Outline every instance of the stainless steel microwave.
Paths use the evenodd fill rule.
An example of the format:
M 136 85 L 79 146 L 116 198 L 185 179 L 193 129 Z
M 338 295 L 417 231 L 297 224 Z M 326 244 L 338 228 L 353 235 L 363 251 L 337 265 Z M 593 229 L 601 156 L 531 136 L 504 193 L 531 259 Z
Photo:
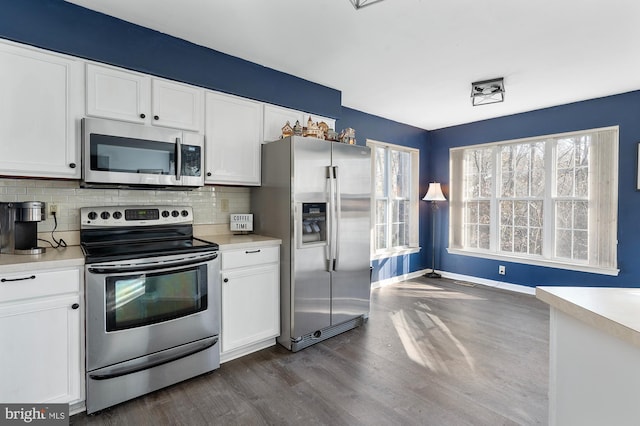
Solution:
M 147 126 L 103 119 L 82 118 L 82 185 L 86 187 L 96 186 L 129 187 L 196 187 L 204 185 L 204 137 L 200 134 L 173 129 Z

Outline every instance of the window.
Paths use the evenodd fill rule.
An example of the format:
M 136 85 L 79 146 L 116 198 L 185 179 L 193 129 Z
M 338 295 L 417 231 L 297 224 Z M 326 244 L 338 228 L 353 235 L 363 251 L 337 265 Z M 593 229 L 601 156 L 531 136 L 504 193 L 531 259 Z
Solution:
M 454 253 L 613 275 L 617 275 L 617 207 L 618 127 L 613 127 L 528 139 L 494 143 L 454 149 L 450 151 L 451 158 L 450 231 L 449 252 Z
M 374 196 L 372 208 L 372 218 L 373 228 L 372 247 L 374 256 L 384 257 L 407 251 L 414 251 L 418 249 L 418 198 L 419 150 L 385 143 L 368 140 L 367 145 L 372 149 L 372 179 L 374 187 Z

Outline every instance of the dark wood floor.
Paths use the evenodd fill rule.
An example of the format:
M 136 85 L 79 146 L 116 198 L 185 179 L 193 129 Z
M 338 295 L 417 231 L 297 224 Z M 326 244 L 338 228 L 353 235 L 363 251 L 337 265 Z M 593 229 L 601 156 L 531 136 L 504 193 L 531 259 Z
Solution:
M 363 326 L 293 354 L 278 345 L 224 364 L 219 370 L 116 406 L 92 416 L 81 414 L 71 417 L 72 425 L 299 425 L 306 424 L 345 425 L 524 425 L 547 424 L 548 402 L 548 307 L 531 296 L 442 279 L 434 280 L 420 278 L 373 291 L 369 321 Z

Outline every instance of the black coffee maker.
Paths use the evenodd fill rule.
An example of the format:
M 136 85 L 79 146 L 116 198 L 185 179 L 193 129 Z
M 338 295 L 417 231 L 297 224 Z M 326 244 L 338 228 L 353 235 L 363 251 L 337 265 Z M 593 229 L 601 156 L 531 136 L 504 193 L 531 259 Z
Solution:
M 29 201 L 27 202 L 0 202 L 0 253 L 13 254 L 40 254 L 45 252 L 45 248 L 38 247 L 37 238 L 37 223 L 46 219 L 46 206 L 45 202 L 35 201 Z

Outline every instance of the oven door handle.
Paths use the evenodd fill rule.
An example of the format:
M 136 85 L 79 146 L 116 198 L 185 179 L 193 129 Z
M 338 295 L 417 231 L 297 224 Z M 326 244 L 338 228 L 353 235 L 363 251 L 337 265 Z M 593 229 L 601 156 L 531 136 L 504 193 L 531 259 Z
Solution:
M 149 369 L 184 358 L 203 351 L 212 347 L 218 342 L 218 337 L 211 337 L 191 345 L 187 348 L 181 348 L 172 350 L 168 353 L 153 354 L 129 361 L 117 367 L 100 369 L 100 371 L 95 373 L 89 373 L 89 377 L 94 380 L 105 380 L 115 378 Z
M 204 263 L 216 259 L 218 256 L 218 252 L 210 255 L 176 259 L 175 261 L 146 262 L 137 264 L 121 265 L 104 265 L 88 266 L 87 271 L 91 273 L 103 274 L 122 273 L 148 271 L 178 267 L 187 266 Z

